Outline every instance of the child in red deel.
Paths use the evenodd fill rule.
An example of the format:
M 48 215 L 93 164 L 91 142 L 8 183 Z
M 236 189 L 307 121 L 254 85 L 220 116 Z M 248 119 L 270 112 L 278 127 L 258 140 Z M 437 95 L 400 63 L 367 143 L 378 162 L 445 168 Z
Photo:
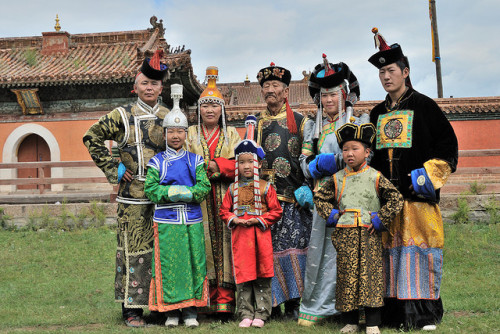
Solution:
M 232 252 L 235 281 L 237 285 L 237 311 L 241 321 L 238 327 L 263 327 L 266 320 L 270 317 L 272 305 L 271 279 L 274 275 L 273 262 L 273 252 L 270 226 L 281 218 L 282 212 L 274 187 L 269 183 L 259 178 L 259 171 L 264 154 L 263 150 L 251 139 L 245 139 L 235 148 L 236 164 L 236 173 L 235 182 L 230 185 L 222 203 L 220 216 L 231 230 Z M 249 116 L 246 122 L 248 127 L 247 134 L 253 135 L 256 122 L 255 117 Z

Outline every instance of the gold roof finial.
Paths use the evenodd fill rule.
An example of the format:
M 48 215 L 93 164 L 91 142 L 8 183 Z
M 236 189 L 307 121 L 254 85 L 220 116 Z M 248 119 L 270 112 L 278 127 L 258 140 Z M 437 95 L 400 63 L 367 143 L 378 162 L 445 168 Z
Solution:
M 59 25 L 59 21 L 58 14 L 56 14 L 56 20 L 55 18 L 56 24 L 54 27 L 57 32 L 59 32 L 61 28 L 60 23 Z
M 249 81 L 248 75 L 247 73 L 245 81 Z

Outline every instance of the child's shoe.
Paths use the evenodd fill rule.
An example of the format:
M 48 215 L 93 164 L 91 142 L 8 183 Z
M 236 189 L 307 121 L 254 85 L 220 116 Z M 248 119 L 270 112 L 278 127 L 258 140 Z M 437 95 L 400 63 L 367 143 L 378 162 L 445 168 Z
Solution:
M 199 322 L 194 318 L 187 318 L 189 319 L 184 319 L 184 323 L 186 327 L 191 328 L 195 328 L 199 326 Z
M 255 318 L 252 322 L 252 327 L 262 328 L 264 325 L 264 321 L 261 319 Z
M 179 317 L 168 317 L 165 323 L 165 326 L 168 327 L 177 327 L 179 323 Z
M 379 326 L 367 326 L 366 329 L 366 334 L 379 334 L 381 333 L 378 327 Z
M 347 324 L 347 325 L 343 327 L 340 331 L 340 333 L 356 333 L 358 331 L 359 327 L 358 325 L 352 324 Z
M 251 326 L 252 324 L 252 319 L 247 318 L 243 319 L 239 324 L 239 327 L 243 328 L 247 328 Z

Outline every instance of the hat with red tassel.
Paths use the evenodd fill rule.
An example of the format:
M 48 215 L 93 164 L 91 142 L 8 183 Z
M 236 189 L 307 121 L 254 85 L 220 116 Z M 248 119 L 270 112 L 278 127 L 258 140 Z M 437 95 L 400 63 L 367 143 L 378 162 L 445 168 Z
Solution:
M 379 52 L 371 56 L 368 60 L 369 62 L 379 69 L 383 67 L 391 64 L 400 61 L 409 69 L 410 67 L 408 58 L 404 55 L 402 50 L 399 44 L 395 43 L 389 46 L 388 45 L 385 39 L 382 35 L 378 33 L 378 28 L 375 27 L 371 29 L 374 34 L 375 46 L 379 48 Z M 405 80 L 405 86 L 412 87 L 410 76 L 408 75 Z
M 401 48 L 399 44 L 395 43 L 390 46 L 389 47 L 386 41 L 382 35 L 378 33 L 378 28 L 375 27 L 371 29 L 374 34 L 375 46 L 379 48 L 379 52 L 371 56 L 368 61 L 372 64 L 379 69 L 383 67 L 391 64 L 403 59 L 405 57 Z
M 310 76 L 308 83 L 309 92 L 316 104 L 320 104 L 319 95 L 320 91 L 324 93 L 338 90 L 342 90 L 345 98 L 347 93 L 352 93 L 356 100 L 356 102 L 359 98 L 360 94 L 359 82 L 354 74 L 346 64 L 341 62 L 336 64 L 329 63 L 326 54 L 323 54 L 323 63 L 318 64 Z M 347 82 L 348 84 L 348 90 L 347 87 Z
M 290 71 L 282 67 L 276 66 L 274 62 L 271 62 L 270 66 L 262 69 L 258 72 L 257 78 L 261 87 L 263 86 L 266 81 L 275 80 L 279 81 L 283 83 L 287 86 L 290 84 L 291 79 L 291 75 Z M 298 134 L 298 131 L 294 115 L 287 98 L 285 98 L 286 111 L 287 115 L 287 126 L 290 133 L 294 134 Z
M 161 63 L 160 61 L 163 56 L 163 50 L 157 49 L 152 58 L 145 58 L 143 63 L 140 69 L 140 73 L 142 73 L 150 79 L 157 80 L 163 80 L 166 74 L 168 69 L 167 65 Z

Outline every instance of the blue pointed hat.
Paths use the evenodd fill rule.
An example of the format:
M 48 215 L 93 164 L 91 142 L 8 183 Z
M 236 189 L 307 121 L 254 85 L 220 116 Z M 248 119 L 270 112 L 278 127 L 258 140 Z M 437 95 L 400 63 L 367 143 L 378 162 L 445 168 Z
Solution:
M 265 153 L 263 149 L 254 141 L 254 131 L 257 121 L 255 115 L 249 115 L 246 119 L 245 123 L 247 130 L 244 141 L 243 139 L 235 148 L 235 156 L 238 156 L 239 154 L 246 153 L 256 154 L 259 159 L 263 159 L 265 157 Z

